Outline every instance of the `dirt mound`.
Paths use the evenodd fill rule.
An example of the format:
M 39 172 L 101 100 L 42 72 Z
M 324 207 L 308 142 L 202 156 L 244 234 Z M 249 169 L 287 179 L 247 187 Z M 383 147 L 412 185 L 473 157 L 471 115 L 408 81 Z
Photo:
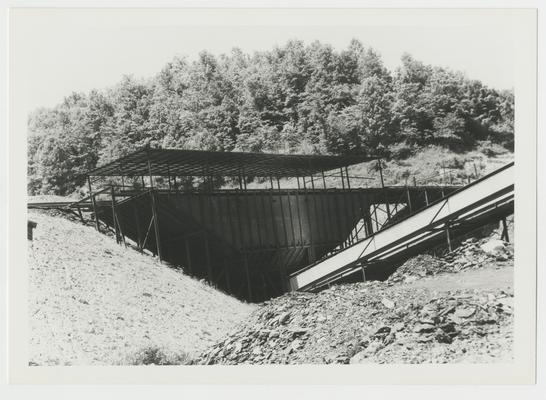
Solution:
M 198 354 L 224 336 L 251 313 L 256 307 L 243 303 L 181 273 L 157 262 L 153 258 L 118 245 L 110 238 L 96 232 L 93 228 L 40 212 L 30 211 L 29 218 L 38 223 L 34 233 L 34 241 L 29 242 L 29 277 L 30 361 L 31 365 L 102 365 L 144 363 L 179 363 Z
M 318 294 L 304 293 L 291 293 L 271 301 L 255 312 L 247 323 L 201 355 L 199 362 L 203 364 L 330 363 L 396 363 L 493 362 L 511 358 L 512 333 L 512 294 L 496 289 L 482 291 L 462 290 L 440 293 L 425 289 L 406 288 L 391 286 L 378 282 L 363 283 L 335 286 Z

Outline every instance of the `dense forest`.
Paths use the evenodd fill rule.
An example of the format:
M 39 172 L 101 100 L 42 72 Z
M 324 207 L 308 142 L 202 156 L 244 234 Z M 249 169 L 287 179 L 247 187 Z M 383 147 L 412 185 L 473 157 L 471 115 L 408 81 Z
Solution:
M 392 73 L 384 66 L 378 53 L 353 39 L 345 50 L 338 51 L 326 44 L 294 41 L 268 51 L 247 54 L 238 49 L 218 57 L 203 51 L 193 62 L 177 57 L 151 79 L 139 80 L 126 76 L 114 87 L 83 93 L 73 93 L 55 107 L 35 110 L 29 117 L 28 176 L 28 194 L 70 194 L 84 184 L 82 175 L 85 171 L 145 146 L 151 147 L 263 152 L 336 154 L 361 153 L 376 154 L 394 158 L 404 158 L 426 145 L 444 146 L 456 151 L 465 151 L 485 140 L 511 148 L 513 143 L 514 97 L 512 91 L 499 91 L 467 78 L 461 73 L 423 64 L 407 54 L 402 56 L 400 66 Z

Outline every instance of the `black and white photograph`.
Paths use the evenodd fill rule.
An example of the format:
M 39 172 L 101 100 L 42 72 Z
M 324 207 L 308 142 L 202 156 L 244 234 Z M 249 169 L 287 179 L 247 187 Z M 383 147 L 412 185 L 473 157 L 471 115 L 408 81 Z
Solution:
M 174 367 L 206 373 L 215 366 L 304 366 L 374 368 L 385 365 L 469 367 L 469 371 L 519 367 L 512 379 L 528 381 L 534 363 L 527 346 L 533 346 L 535 270 L 534 174 L 533 85 L 521 86 L 531 65 L 522 39 L 534 35 L 534 10 L 212 9 L 59 9 L 12 9 L 11 37 L 17 68 L 12 98 L 18 101 L 18 137 L 26 154 L 14 161 L 24 169 L 17 233 L 27 227 L 14 278 L 21 284 L 24 333 L 18 339 L 17 367 L 36 375 L 50 367 L 127 367 L 160 372 Z

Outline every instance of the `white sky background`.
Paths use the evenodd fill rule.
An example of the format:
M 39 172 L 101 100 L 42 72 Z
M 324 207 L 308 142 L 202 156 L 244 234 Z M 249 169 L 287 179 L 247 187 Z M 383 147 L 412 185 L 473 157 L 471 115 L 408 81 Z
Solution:
M 514 86 L 514 34 L 511 28 L 510 12 L 505 10 L 474 10 L 470 12 L 450 10 L 395 10 L 387 13 L 383 10 L 362 10 L 351 12 L 340 10 L 261 10 L 35 10 L 17 10 L 24 13 L 24 18 L 16 19 L 12 27 L 16 44 L 21 40 L 17 55 L 27 60 L 23 72 L 26 83 L 25 97 L 27 112 L 39 107 L 54 106 L 73 91 L 87 92 L 94 88 L 103 89 L 118 82 L 124 74 L 140 77 L 151 77 L 176 55 L 187 55 L 191 61 L 203 49 L 215 54 L 228 53 L 235 46 L 247 52 L 270 49 L 276 45 L 283 45 L 288 39 L 301 39 L 307 43 L 316 40 L 333 45 L 337 49 L 346 48 L 352 38 L 357 38 L 366 46 L 372 47 L 380 53 L 386 66 L 393 71 L 400 63 L 400 57 L 405 51 L 427 64 L 437 65 L 464 72 L 469 78 L 477 79 L 494 88 L 509 89 Z

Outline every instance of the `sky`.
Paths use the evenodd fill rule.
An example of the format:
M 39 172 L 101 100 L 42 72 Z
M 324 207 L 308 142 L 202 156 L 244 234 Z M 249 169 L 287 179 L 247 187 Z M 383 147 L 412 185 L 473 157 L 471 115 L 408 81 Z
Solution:
M 247 52 L 270 49 L 291 39 L 300 39 L 307 43 L 318 40 L 340 49 L 346 48 L 353 37 L 378 51 L 387 67 L 393 71 L 400 63 L 400 57 L 405 51 L 424 63 L 464 72 L 468 78 L 477 79 L 496 89 L 511 89 L 514 85 L 514 53 L 516 44 L 511 27 L 510 16 L 497 12 L 482 13 L 478 10 L 471 14 L 441 11 L 430 12 L 408 11 L 389 12 L 367 11 L 349 12 L 340 10 L 314 13 L 307 11 L 300 13 L 292 10 L 287 12 L 226 12 L 165 10 L 161 11 L 125 10 L 34 10 L 16 15 L 12 22 L 13 46 L 25 83 L 26 110 L 54 106 L 73 91 L 88 92 L 92 89 L 103 89 L 117 83 L 124 74 L 140 77 L 151 77 L 158 73 L 165 64 L 176 56 L 186 56 L 193 60 L 201 50 L 206 50 L 214 54 L 229 53 L 235 46 Z

